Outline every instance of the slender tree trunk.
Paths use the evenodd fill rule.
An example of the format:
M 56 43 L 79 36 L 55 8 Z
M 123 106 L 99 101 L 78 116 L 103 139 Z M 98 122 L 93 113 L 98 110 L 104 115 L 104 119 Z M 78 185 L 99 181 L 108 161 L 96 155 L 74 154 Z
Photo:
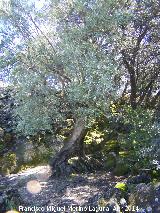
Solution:
M 135 58 L 131 60 L 131 59 L 125 52 L 125 50 L 122 50 L 123 61 L 125 66 L 127 69 L 130 76 L 130 81 L 131 91 L 130 100 L 131 106 L 134 110 L 135 109 L 137 105 L 136 101 L 137 91 L 136 77 L 136 73 L 134 68 Z
M 76 123 L 71 136 L 67 142 L 66 141 L 64 145 L 58 154 L 54 157 L 52 162 L 51 163 L 52 171 L 52 175 L 55 176 L 61 175 L 65 175 L 65 176 L 69 174 L 71 169 L 69 166 L 68 161 L 69 158 L 76 155 L 80 157 L 84 157 L 84 152 L 83 143 L 85 135 L 86 135 L 85 124 L 83 119 L 79 119 Z
M 130 72 L 130 81 L 131 91 L 130 100 L 132 108 L 135 109 L 137 105 L 136 100 L 136 92 L 137 94 L 136 87 L 136 81 L 135 72 L 133 68 Z

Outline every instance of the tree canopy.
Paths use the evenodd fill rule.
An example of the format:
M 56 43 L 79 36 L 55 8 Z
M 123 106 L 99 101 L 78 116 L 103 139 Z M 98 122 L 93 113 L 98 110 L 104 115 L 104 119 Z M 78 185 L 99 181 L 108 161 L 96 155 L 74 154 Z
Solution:
M 138 105 L 156 107 L 159 102 L 159 15 L 159 1 L 145 1 L 141 2 L 137 1 L 82 1 L 57 1 L 47 2 L 41 10 L 37 10 L 35 6 L 26 2 L 18 1 L 12 4 L 12 12 L 5 14 L 2 20 L 4 24 L 1 31 L 1 50 L 2 54 L 1 63 L 1 69 L 10 71 L 10 79 L 16 86 L 17 90 L 16 94 L 17 106 L 15 113 L 18 119 L 18 124 L 17 129 L 26 134 L 34 134 L 41 130 L 52 130 L 54 124 L 61 123 L 65 118 L 70 117 L 76 119 L 80 116 L 88 119 L 92 119 L 102 114 L 106 114 L 111 101 L 119 99 L 123 102 L 129 102 L 134 109 Z M 125 95 L 129 95 L 130 99 L 125 99 Z

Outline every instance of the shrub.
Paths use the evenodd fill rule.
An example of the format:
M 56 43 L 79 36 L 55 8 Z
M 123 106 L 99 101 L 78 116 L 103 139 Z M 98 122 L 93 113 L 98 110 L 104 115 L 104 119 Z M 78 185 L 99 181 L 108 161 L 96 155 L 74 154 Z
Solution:
M 152 110 L 144 109 L 141 107 L 136 107 L 138 108 L 133 110 L 130 106 L 124 106 L 123 108 L 119 109 L 119 113 L 115 115 L 113 115 L 113 120 L 119 121 L 120 119 L 121 127 L 122 130 L 122 125 L 124 130 L 126 129 L 126 131 L 122 132 L 117 129 L 118 133 L 118 139 L 120 147 L 121 152 L 124 151 L 124 152 L 128 151 L 129 155 L 124 158 L 124 161 L 130 164 L 130 167 L 134 167 L 135 163 L 136 165 L 136 169 L 139 168 L 148 168 L 151 164 L 152 160 L 155 159 L 155 155 L 151 152 L 153 148 L 153 139 L 157 137 L 159 132 L 158 126 L 154 125 L 154 123 L 153 116 L 154 118 L 154 113 Z M 122 168 L 119 169 L 117 165 L 117 167 L 115 170 L 119 172 Z M 126 164 L 125 162 L 124 165 Z
M 119 160 L 121 161 L 118 161 L 114 170 L 114 174 L 118 176 L 121 176 L 129 174 L 130 170 L 131 171 L 129 163 L 128 165 L 127 162 L 123 161 Z
M 17 161 L 16 154 L 14 153 L 7 153 L 1 160 L 0 162 L 1 166 L 1 172 L 6 175 L 7 174 L 9 174 L 14 171 L 17 165 Z
M 127 185 L 126 184 L 122 182 L 118 182 L 115 186 L 114 188 L 118 189 L 122 191 L 127 191 Z
M 115 168 L 116 164 L 116 157 L 111 153 L 107 155 L 104 160 L 104 168 L 107 170 L 111 171 Z

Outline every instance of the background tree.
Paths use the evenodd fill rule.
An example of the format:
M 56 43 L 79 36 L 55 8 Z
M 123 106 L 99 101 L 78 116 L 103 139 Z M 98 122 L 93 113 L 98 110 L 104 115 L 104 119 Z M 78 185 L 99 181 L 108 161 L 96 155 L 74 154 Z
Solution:
M 159 1 L 128 1 L 127 6 L 130 13 L 130 18 L 126 24 L 121 24 L 119 29 L 120 37 L 118 49 L 120 50 L 122 60 L 121 69 L 125 69 L 125 73 L 127 80 L 125 89 L 123 94 L 128 93 L 127 88 L 131 87 L 130 88 L 130 103 L 133 108 L 135 108 L 140 105 L 146 107 L 155 108 L 158 106 L 160 94 L 159 86 L 160 74 L 159 68 L 160 64 L 159 62 L 160 58 L 159 51 L 159 28 L 160 24 L 159 19 L 160 14 L 159 5 Z

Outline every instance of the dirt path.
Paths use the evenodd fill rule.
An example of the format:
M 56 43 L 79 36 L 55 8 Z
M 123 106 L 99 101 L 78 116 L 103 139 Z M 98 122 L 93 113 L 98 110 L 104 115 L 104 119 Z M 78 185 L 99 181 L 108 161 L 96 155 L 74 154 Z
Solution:
M 86 205 L 90 203 L 96 203 L 100 198 L 105 196 L 105 199 L 109 199 L 111 190 L 117 182 L 123 180 L 124 178 L 115 177 L 110 173 L 99 173 L 93 174 L 93 173 L 81 175 L 74 175 L 69 178 L 52 179 L 50 180 L 49 178 L 51 174 L 50 167 L 48 166 L 37 166 L 39 167 L 32 168 L 25 171 L 17 174 L 13 174 L 6 177 L 0 179 L 0 183 L 1 187 L 4 186 L 18 189 L 18 192 L 23 201 L 23 206 L 28 207 L 34 206 L 43 207 L 46 209 L 46 206 L 62 206 L 60 207 L 75 205 L 82 206 Z M 46 212 L 54 212 L 54 209 L 52 207 L 52 211 L 47 210 Z

